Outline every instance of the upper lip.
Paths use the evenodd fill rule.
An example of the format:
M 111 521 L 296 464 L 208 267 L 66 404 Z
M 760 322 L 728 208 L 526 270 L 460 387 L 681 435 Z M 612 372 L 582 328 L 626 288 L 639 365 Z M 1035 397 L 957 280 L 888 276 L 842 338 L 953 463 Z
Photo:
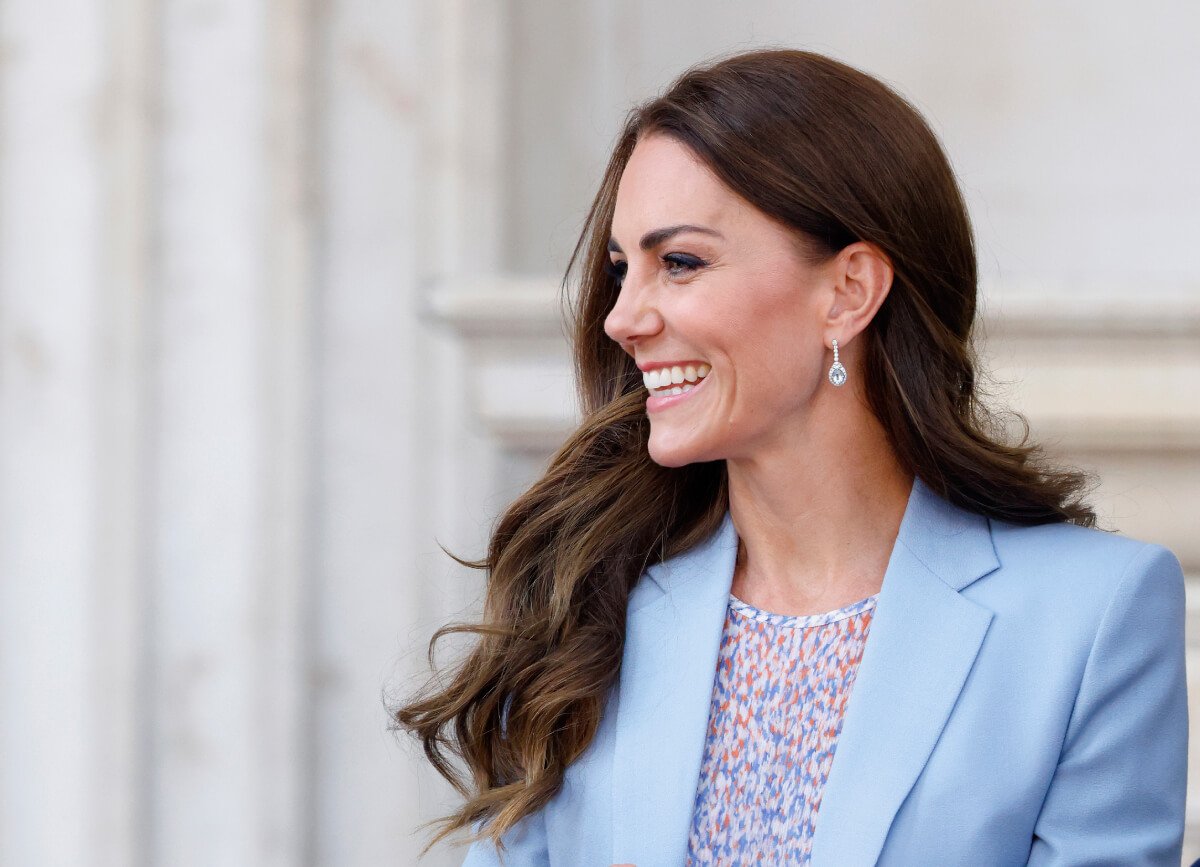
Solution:
M 708 362 L 701 360 L 691 359 L 693 360 L 669 361 L 656 361 L 638 362 L 637 365 L 642 372 L 647 372 L 658 369 L 663 368 L 679 367 L 684 368 L 690 365 L 697 367 Z

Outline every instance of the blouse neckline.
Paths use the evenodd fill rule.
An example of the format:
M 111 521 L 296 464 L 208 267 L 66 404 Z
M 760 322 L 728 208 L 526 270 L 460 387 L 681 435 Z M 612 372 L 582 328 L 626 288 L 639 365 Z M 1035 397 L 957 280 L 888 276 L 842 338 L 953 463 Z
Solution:
M 789 628 L 805 628 L 827 624 L 855 616 L 875 607 L 879 593 L 870 596 L 832 611 L 808 615 L 786 615 L 765 611 L 747 603 L 730 593 L 729 598 L 729 608 L 739 616 L 758 622 Z

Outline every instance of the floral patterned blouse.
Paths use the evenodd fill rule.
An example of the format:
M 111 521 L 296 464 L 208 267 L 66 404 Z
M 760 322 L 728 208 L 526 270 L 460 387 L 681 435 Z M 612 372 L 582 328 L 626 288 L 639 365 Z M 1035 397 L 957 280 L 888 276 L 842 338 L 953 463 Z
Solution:
M 707 733 L 688 846 L 687 865 L 807 865 L 822 793 L 841 729 L 844 709 L 853 685 L 876 604 L 878 594 L 821 615 L 788 616 L 762 611 L 730 595 L 719 655 Z

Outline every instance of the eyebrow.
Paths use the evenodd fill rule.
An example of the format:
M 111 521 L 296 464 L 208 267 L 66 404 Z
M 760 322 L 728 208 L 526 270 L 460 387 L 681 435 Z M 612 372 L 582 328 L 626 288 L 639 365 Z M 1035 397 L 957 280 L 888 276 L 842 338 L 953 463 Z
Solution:
M 717 230 L 703 226 L 691 224 L 679 224 L 649 231 L 643 236 L 639 243 L 641 250 L 648 252 L 678 234 L 685 232 L 694 232 L 724 238 Z M 610 237 L 607 247 L 609 252 L 625 253 L 614 238 Z

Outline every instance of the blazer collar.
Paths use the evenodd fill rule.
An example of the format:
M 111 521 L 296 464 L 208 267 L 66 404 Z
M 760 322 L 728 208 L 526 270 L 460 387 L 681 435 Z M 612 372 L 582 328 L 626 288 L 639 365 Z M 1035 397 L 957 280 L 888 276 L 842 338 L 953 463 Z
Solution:
M 915 479 L 885 575 L 818 812 L 812 849 L 812 867 L 874 865 L 898 808 L 925 765 L 970 670 L 992 618 L 992 612 L 960 596 L 959 591 L 999 566 L 987 517 L 955 507 Z M 616 722 L 613 775 L 613 863 L 683 864 L 707 729 L 710 700 L 739 539 L 728 510 L 717 530 L 700 545 L 649 568 L 630 598 Z

